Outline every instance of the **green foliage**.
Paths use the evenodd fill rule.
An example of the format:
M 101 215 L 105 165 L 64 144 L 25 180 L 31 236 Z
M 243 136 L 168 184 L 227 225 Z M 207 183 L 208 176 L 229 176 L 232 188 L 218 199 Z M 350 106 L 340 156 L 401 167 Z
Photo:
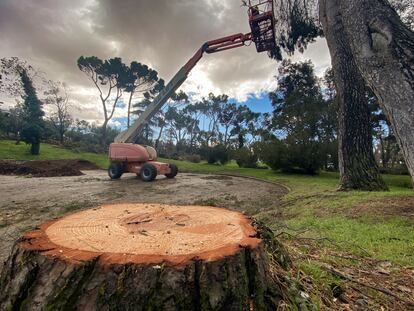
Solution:
M 119 100 L 122 96 L 123 90 L 127 87 L 128 77 L 128 67 L 122 62 L 121 58 L 112 58 L 104 61 L 95 56 L 86 57 L 80 56 L 77 62 L 78 68 L 88 76 L 98 90 L 103 110 L 104 118 L 101 134 L 101 141 L 102 145 L 106 145 L 107 141 L 107 125 L 113 116 Z
M 135 109 L 131 112 L 139 117 L 149 106 L 158 93 L 164 88 L 164 81 L 161 79 L 158 80 L 153 80 L 145 82 L 141 82 L 143 86 L 147 86 L 146 90 L 147 90 L 144 94 L 144 98 L 131 106 Z M 154 133 L 154 127 L 158 125 L 165 126 L 165 118 L 163 118 L 161 111 L 157 111 L 154 117 L 147 121 L 136 141 L 137 143 L 144 144 L 151 144 L 151 138 Z M 134 91 L 130 93 L 128 108 L 128 128 L 129 126 L 129 111 L 130 109 L 132 96 L 139 93 L 141 87 L 137 86 L 137 87 Z M 159 141 L 156 144 L 158 145 Z M 162 135 L 162 129 L 161 132 Z
M 147 65 L 134 61 L 126 69 L 126 73 L 124 87 L 125 92 L 129 93 L 128 107 L 127 120 L 127 127 L 130 127 L 130 122 L 132 102 L 133 98 L 140 95 L 144 94 L 146 102 L 147 101 L 160 91 L 164 86 L 164 81 L 161 79 L 159 79 L 157 71 L 150 68 Z M 142 113 L 139 108 L 146 107 L 146 103 L 141 103 L 133 106 L 138 108 L 138 110 L 132 113 L 138 114 Z
M 6 124 L 6 120 L 7 116 L 6 113 L 4 113 L 1 109 L 0 111 L 0 135 L 1 135 L 6 132 L 7 127 L 5 126 Z
M 114 139 L 119 133 L 119 131 L 110 127 L 107 127 L 106 132 L 106 139 L 104 144 L 102 144 L 102 127 L 97 126 L 88 122 L 84 120 L 75 120 L 72 128 L 65 134 L 67 139 L 64 143 L 64 146 L 73 150 L 76 150 L 80 152 L 85 152 L 102 153 L 107 152 L 107 147 Z
M 368 107 L 371 113 L 371 125 L 374 139 L 378 142 L 374 146 L 374 154 L 377 159 L 378 165 L 382 173 L 390 172 L 393 174 L 409 173 L 404 161 L 404 157 L 396 138 L 388 121 L 387 118 L 380 107 L 378 100 L 374 94 L 368 89 L 366 93 L 368 100 Z
M 317 173 L 323 164 L 323 156 L 321 152 L 322 143 L 313 141 L 303 144 L 292 143 L 287 140 L 287 144 L 288 148 L 287 152 L 288 166 L 283 170 L 288 171 L 295 171 L 295 168 L 299 168 L 301 172 L 302 171 L 307 174 L 313 174 Z
M 59 142 L 60 138 L 59 136 L 60 136 L 58 131 L 55 126 L 54 122 L 49 119 L 45 119 L 43 122 L 44 125 L 43 130 L 42 137 L 44 141 L 53 142 Z
M 256 135 L 260 114 L 254 113 L 246 106 L 228 102 L 228 95 L 216 95 L 212 94 L 198 102 L 191 102 L 185 93 L 173 95 L 172 101 L 166 110 L 161 112 L 156 118 L 154 123 L 149 122 L 150 127 L 158 126 L 159 130 L 158 137 L 154 140 L 160 154 L 177 157 L 181 157 L 185 154 L 193 154 L 202 148 L 201 154 L 206 160 L 208 157 L 207 152 L 209 147 L 213 145 L 222 145 L 229 149 L 242 147 L 245 143 L 247 136 Z M 154 132 L 151 127 L 150 137 Z M 171 143 L 173 146 L 175 150 L 171 150 Z M 160 137 L 164 134 L 164 140 Z
M 228 96 L 224 94 L 220 95 L 215 95 L 210 92 L 208 98 L 203 98 L 200 107 L 201 112 L 204 114 L 209 121 L 208 123 L 208 127 L 204 134 L 203 143 L 205 146 L 209 146 L 214 140 L 218 141 L 219 127 L 219 123 L 220 115 L 222 110 L 221 107 L 226 104 L 227 104 L 228 100 Z
M 272 128 L 286 138 L 276 138 L 269 135 L 263 137 L 262 144 L 256 145 L 259 157 L 273 169 L 281 169 L 288 171 L 299 169 L 306 173 L 311 174 L 317 173 L 320 168 L 336 165 L 329 163 L 336 160 L 337 150 L 332 148 L 336 142 L 336 108 L 332 101 L 323 97 L 318 78 L 315 76 L 312 62 L 294 63 L 283 61 L 279 71 L 278 88 L 273 92 L 269 93 L 273 108 L 273 113 L 271 123 Z
M 233 152 L 232 157 L 235 160 L 239 167 L 248 168 L 256 168 L 258 159 L 257 155 L 248 148 L 247 147 L 244 147 L 237 149 Z
M 200 163 L 201 161 L 201 156 L 197 154 L 192 154 L 188 155 L 184 157 L 186 161 L 188 161 L 194 163 Z
M 42 118 L 44 114 L 41 101 L 37 97 L 36 91 L 30 78 L 27 74 L 26 70 L 23 69 L 20 73 L 21 80 L 24 93 L 23 98 L 23 123 L 22 127 L 21 136 L 22 140 L 31 145 L 31 153 L 35 155 L 39 154 L 39 149 L 41 137 L 44 129 L 44 123 Z
M 273 139 L 269 139 L 259 142 L 257 142 L 253 145 L 254 153 L 257 154 L 258 158 L 274 170 L 278 170 L 280 169 L 287 168 L 289 163 L 288 161 L 287 148 L 286 144 L 280 140 L 276 138 L 271 138 Z
M 230 154 L 229 152 L 224 145 L 217 145 L 213 147 L 205 147 L 201 149 L 201 156 L 205 158 L 209 164 L 214 164 L 219 163 L 223 165 L 230 161 Z
M 250 134 L 251 135 L 255 135 L 259 131 L 260 127 L 258 124 L 260 116 L 260 113 L 255 113 L 252 111 L 246 105 L 242 105 L 237 107 L 237 108 L 234 112 L 234 117 L 231 124 L 232 126 L 229 139 L 235 138 L 237 148 L 242 148 L 245 144 L 245 139 L 246 135 Z
M 158 72 L 150 68 L 146 65 L 135 61 L 133 61 L 127 69 L 125 85 L 125 91 L 130 93 L 135 91 L 146 92 L 150 91 L 153 87 L 154 83 L 158 81 Z
M 4 124 L 2 122 L 3 130 L 9 137 L 10 133 L 13 138 L 18 138 L 20 133 L 22 129 L 23 121 L 23 107 L 21 103 L 18 103 L 17 105 L 9 110 L 4 120 Z
M 69 105 L 69 98 L 66 89 L 65 84 L 51 81 L 48 81 L 48 89 L 43 93 L 46 95 L 45 104 L 49 106 L 53 107 L 53 111 L 49 117 L 47 121 L 50 133 L 49 132 L 49 136 L 54 136 L 53 138 L 57 139 L 62 145 L 64 142 L 65 134 L 71 125 L 73 121 L 71 116 L 68 111 Z
M 177 108 L 173 107 L 169 107 L 165 115 L 165 120 L 167 127 L 168 125 L 170 135 L 175 139 L 177 145 L 177 149 L 182 142 L 187 132 L 187 126 L 191 121 L 190 117 L 180 112 Z M 177 150 L 178 153 L 181 150 Z
M 274 170 L 281 170 L 285 172 L 297 172 L 309 174 L 316 174 L 322 165 L 321 158 L 322 160 L 321 151 L 321 144 L 317 142 L 313 142 L 306 144 L 299 144 L 291 143 L 287 140 L 280 140 L 276 138 L 274 138 L 264 141 L 255 143 L 253 147 L 260 160 L 261 160 Z

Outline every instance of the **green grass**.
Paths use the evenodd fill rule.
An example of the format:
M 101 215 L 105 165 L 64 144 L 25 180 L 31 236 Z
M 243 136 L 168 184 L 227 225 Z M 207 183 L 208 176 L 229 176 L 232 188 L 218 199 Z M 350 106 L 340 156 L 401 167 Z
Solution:
M 345 251 L 358 256 L 368 256 L 380 260 L 388 260 L 398 264 L 414 266 L 414 220 L 398 216 L 388 217 L 377 213 L 373 215 L 363 215 L 350 218 L 347 214 L 352 214 L 352 209 L 363 203 L 373 201 L 379 201 L 385 198 L 396 198 L 408 196 L 414 196 L 414 192 L 410 187 L 411 181 L 409 176 L 393 175 L 383 175 L 384 179 L 391 191 L 383 192 L 366 192 L 362 191 L 340 192 L 336 191 L 340 174 L 332 172 L 322 172 L 316 176 L 276 173 L 270 170 L 262 169 L 247 169 L 239 168 L 234 163 L 224 166 L 201 163 L 192 163 L 184 161 L 165 160 L 176 164 L 182 172 L 223 173 L 254 177 L 287 185 L 291 190 L 284 198 L 286 204 L 286 215 L 284 219 L 277 219 L 271 215 L 261 214 L 255 216 L 262 219 L 276 231 L 287 231 L 295 235 L 298 231 L 308 230 L 300 237 L 327 238 L 334 243 L 326 243 L 322 246 L 337 251 Z M 286 225 L 290 230 L 279 228 Z
M 370 217 L 358 219 L 350 219 L 343 216 L 335 216 L 322 218 L 310 215 L 296 219 L 291 219 L 287 221 L 288 225 L 295 228 L 312 228 L 312 235 L 316 237 L 325 237 L 335 242 L 338 246 L 332 245 L 328 246 L 340 248 L 341 251 L 348 251 L 359 256 L 366 256 L 380 260 L 387 260 L 398 264 L 407 265 L 414 265 L 414 222 L 396 216 L 390 219 L 377 221 L 378 220 L 371 221 Z
M 82 152 L 76 152 L 56 146 L 48 144 L 42 143 L 40 147 L 40 155 L 30 155 L 30 146 L 22 142 L 17 146 L 14 141 L 4 140 L 0 140 L 0 159 L 27 160 L 46 160 L 69 159 L 78 159 L 87 160 L 92 162 L 96 164 L 102 168 L 107 168 L 109 163 L 107 155 L 103 154 L 99 154 Z
M 318 175 L 312 176 L 308 175 L 276 173 L 268 169 L 257 169 L 239 168 L 234 161 L 224 166 L 220 165 L 212 165 L 204 162 L 200 163 L 193 163 L 185 161 L 159 159 L 167 162 L 174 163 L 179 167 L 180 171 L 185 172 L 216 173 L 222 173 L 235 174 L 245 176 L 249 176 L 267 180 L 284 184 L 292 188 L 293 194 L 306 192 L 305 193 L 309 194 L 313 192 L 317 193 L 324 190 L 334 190 L 338 185 L 339 173 L 335 172 L 322 172 Z M 392 175 L 383 175 L 384 179 L 393 192 L 401 191 L 406 192 L 410 184 L 410 176 Z
M 221 173 L 253 177 L 283 184 L 292 190 L 283 198 L 285 202 L 284 213 L 282 219 L 274 217 L 271 212 L 261 213 L 255 216 L 267 222 L 270 227 L 276 231 L 280 231 L 282 226 L 288 226 L 282 230 L 292 233 L 306 229 L 305 237 L 325 237 L 331 240 L 348 252 L 361 256 L 362 249 L 372 257 L 381 260 L 389 260 L 397 264 L 414 266 L 414 220 L 400 215 L 389 216 L 371 211 L 372 215 L 358 215 L 350 217 L 357 206 L 365 202 L 378 201 L 388 197 L 397 198 L 409 196 L 414 196 L 414 191 L 409 188 L 410 182 L 410 176 L 384 175 L 384 179 L 391 190 L 387 192 L 364 192 L 360 191 L 342 192 L 336 192 L 339 177 L 338 173 L 322 172 L 316 176 L 276 173 L 268 169 L 248 169 L 238 168 L 236 164 L 232 162 L 225 166 L 174 160 L 160 159 L 160 161 L 175 163 L 181 172 Z M 11 141 L 0 141 L 0 159 L 30 160 L 35 159 L 83 159 L 96 163 L 99 167 L 106 168 L 108 164 L 107 155 L 88 153 L 79 153 L 47 144 L 41 144 L 41 154 L 37 156 L 29 155 L 29 147 L 23 143 L 16 145 Z M 323 247 L 336 250 L 338 247 L 333 244 L 326 243 Z

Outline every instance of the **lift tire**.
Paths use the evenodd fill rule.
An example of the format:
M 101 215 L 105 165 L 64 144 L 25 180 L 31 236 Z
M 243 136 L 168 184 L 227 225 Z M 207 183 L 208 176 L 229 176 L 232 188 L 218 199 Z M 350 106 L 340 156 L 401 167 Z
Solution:
M 148 182 L 152 181 L 156 178 L 157 174 L 157 170 L 156 167 L 148 163 L 147 163 L 143 165 L 140 170 L 140 176 L 142 180 Z
M 123 172 L 124 172 L 122 163 L 114 162 L 112 162 L 109 167 L 108 170 L 108 174 L 111 179 L 118 179 L 122 176 Z
M 178 167 L 174 164 L 169 164 L 169 165 L 171 172 L 169 174 L 165 174 L 166 177 L 169 178 L 173 178 L 177 175 L 178 171 Z

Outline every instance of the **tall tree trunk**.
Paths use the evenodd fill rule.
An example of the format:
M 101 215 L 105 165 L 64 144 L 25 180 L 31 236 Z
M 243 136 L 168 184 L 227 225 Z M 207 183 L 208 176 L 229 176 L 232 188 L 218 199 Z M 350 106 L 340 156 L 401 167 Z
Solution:
M 65 131 L 63 123 L 65 121 L 60 121 L 59 131 L 59 135 L 60 143 L 62 146 L 64 142 L 64 135 Z
M 107 135 L 107 125 L 109 120 L 105 120 L 102 126 L 102 131 L 101 142 L 104 147 L 106 145 Z
M 238 147 L 239 149 L 243 147 L 244 145 L 244 136 L 243 134 L 239 132 L 238 137 Z
M 34 142 L 36 143 L 32 143 L 31 146 L 31 155 L 39 155 L 40 153 L 40 142 Z
M 133 95 L 133 91 L 132 93 L 131 91 L 128 103 L 127 121 L 127 128 L 131 127 L 130 126 L 130 122 L 131 110 L 131 104 Z
M 161 126 L 160 129 L 159 134 L 155 142 L 155 149 L 157 149 L 161 138 L 164 126 Z
M 414 34 L 401 20 L 393 8 L 384 0 L 341 0 L 340 8 L 346 33 L 349 34 L 350 47 L 356 63 L 365 81 L 377 96 L 380 105 L 386 115 L 403 153 L 405 161 L 414 183 Z
M 225 147 L 227 148 L 228 144 L 228 137 L 227 139 L 228 133 L 228 125 L 225 126 L 224 142 Z
M 385 168 L 387 167 L 387 163 L 385 151 L 384 140 L 382 137 L 381 133 L 379 139 L 380 140 L 381 154 L 382 167 Z
M 190 153 L 193 153 L 194 141 L 194 135 L 195 134 L 191 133 L 190 140 Z
M 331 56 L 338 101 L 339 107 L 339 126 L 338 135 L 339 149 L 340 190 L 349 190 L 353 189 L 373 191 L 378 190 L 387 190 L 387 187 L 383 181 L 373 154 L 370 114 L 366 93 L 366 88 L 365 83 L 356 65 L 352 54 L 349 48 L 348 38 L 344 35 L 344 29 L 341 16 L 339 10 L 339 4 L 340 0 L 320 0 L 320 18 L 328 44 Z
M 149 127 L 148 122 L 145 126 L 145 140 L 146 140 L 145 144 L 148 144 L 149 142 Z
M 191 128 L 190 135 L 190 153 L 192 153 L 193 152 L 194 142 L 195 137 L 194 132 L 195 124 L 193 124 Z

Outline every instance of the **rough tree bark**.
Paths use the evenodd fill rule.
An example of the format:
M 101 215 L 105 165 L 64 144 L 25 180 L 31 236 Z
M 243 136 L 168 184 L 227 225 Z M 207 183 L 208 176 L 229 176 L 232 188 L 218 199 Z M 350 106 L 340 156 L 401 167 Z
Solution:
M 323 26 L 324 34 L 327 40 L 331 56 L 339 108 L 338 118 L 339 122 L 338 133 L 339 151 L 340 190 L 349 190 L 353 189 L 373 191 L 378 190 L 388 190 L 380 174 L 379 169 L 374 157 L 373 151 L 370 115 L 365 83 L 357 67 L 349 46 L 348 38 L 344 34 L 344 29 L 339 9 L 339 0 L 320 0 L 320 19 Z
M 351 51 L 361 74 L 366 82 L 378 98 L 380 105 L 388 119 L 403 153 L 405 161 L 414 183 L 414 34 L 401 20 L 393 8 L 384 0 L 341 0 L 339 7 L 345 30 L 348 35 Z
M 274 238 L 272 232 L 239 213 L 223 209 L 201 206 L 175 206 L 151 204 L 117 204 L 75 213 L 42 225 L 34 231 L 28 232 L 15 245 L 1 275 L 0 290 L 0 310 L 59 310 L 63 309 L 92 310 L 276 310 L 282 302 L 293 301 L 297 308 L 305 310 L 306 306 L 298 293 L 293 294 L 291 285 L 281 272 L 291 264 L 285 250 Z

